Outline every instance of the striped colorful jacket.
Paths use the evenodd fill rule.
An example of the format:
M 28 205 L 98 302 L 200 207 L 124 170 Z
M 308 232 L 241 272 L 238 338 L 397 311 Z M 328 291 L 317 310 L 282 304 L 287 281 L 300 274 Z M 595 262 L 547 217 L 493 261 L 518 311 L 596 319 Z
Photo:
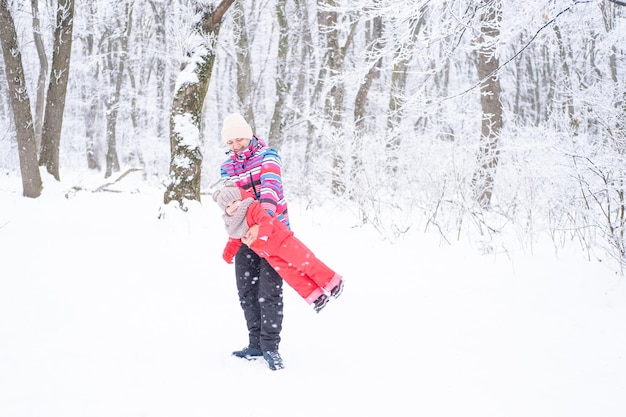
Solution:
M 229 157 L 221 166 L 221 176 L 224 180 L 229 179 L 235 181 L 237 185 L 245 190 L 252 189 L 257 199 L 268 213 L 278 219 L 289 228 L 290 227 L 287 206 L 284 196 L 281 172 L 282 162 L 276 150 L 267 146 L 263 141 L 255 135 L 251 140 L 247 150 L 238 155 L 230 150 Z

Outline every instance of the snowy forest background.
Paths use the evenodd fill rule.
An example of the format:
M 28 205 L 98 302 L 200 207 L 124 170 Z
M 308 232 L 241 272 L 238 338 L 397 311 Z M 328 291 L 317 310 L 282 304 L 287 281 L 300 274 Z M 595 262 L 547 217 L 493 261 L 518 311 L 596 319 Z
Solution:
M 538 236 L 550 236 L 557 248 L 569 241 L 578 242 L 591 258 L 610 259 L 619 271 L 626 262 L 626 166 L 624 152 L 626 148 L 626 6 L 619 1 L 413 0 L 264 0 L 208 2 L 186 0 L 72 0 L 22 1 L 0 0 L 3 63 L 0 67 L 0 168 L 2 176 L 21 176 L 26 195 L 35 198 L 47 188 L 37 186 L 38 169 L 33 169 L 33 156 L 58 182 L 82 172 L 101 172 L 103 185 L 130 172 L 142 176 L 145 186 L 164 188 L 164 202 L 199 199 L 214 187 L 226 149 L 219 136 L 223 117 L 234 110 L 244 114 L 258 135 L 282 153 L 287 194 L 315 206 L 330 199 L 344 201 L 359 223 L 367 223 L 392 240 L 411 228 L 439 231 L 443 242 L 470 236 L 486 252 L 497 250 L 499 235 L 510 231 L 529 249 Z M 183 178 L 193 178 L 188 189 L 178 190 Z M 22 80 L 15 73 L 18 60 L 23 68 Z M 14 23 L 16 37 L 11 39 L 8 22 Z M 66 74 L 67 91 L 58 91 Z M 75 193 L 83 184 L 67 184 Z

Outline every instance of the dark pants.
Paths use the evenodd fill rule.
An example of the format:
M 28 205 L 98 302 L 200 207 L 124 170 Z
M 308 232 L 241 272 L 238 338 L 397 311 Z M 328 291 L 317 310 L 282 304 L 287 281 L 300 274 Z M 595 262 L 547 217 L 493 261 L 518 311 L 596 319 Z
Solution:
M 276 271 L 264 260 L 244 244 L 239 250 L 235 257 L 235 264 L 236 280 L 240 304 L 243 310 L 249 334 L 249 346 L 259 348 L 264 351 L 277 351 L 280 341 L 280 333 L 282 329 L 283 307 L 282 279 Z

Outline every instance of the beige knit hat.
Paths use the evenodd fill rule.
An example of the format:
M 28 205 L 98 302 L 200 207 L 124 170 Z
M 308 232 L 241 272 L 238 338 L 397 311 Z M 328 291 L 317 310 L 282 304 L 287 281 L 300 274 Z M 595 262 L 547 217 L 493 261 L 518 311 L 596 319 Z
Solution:
M 243 117 L 243 116 L 237 113 L 232 113 L 227 116 L 224 120 L 222 130 L 221 132 L 224 143 L 234 139 L 241 138 L 252 138 L 253 134 L 252 130 L 250 126 Z
M 236 186 L 236 184 L 230 181 L 227 181 L 222 189 L 215 191 L 213 195 L 213 200 L 217 203 L 219 207 L 223 210 L 234 201 L 239 200 L 243 200 L 242 192 L 241 192 L 240 188 Z

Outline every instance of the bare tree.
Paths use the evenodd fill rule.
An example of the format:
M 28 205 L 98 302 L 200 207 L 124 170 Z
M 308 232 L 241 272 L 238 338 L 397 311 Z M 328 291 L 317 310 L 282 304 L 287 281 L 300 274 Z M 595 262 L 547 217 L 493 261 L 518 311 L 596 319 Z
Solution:
M 350 22 L 349 31 L 344 44 L 340 45 L 340 29 L 339 24 L 340 14 L 335 0 L 318 0 L 319 10 L 318 15 L 319 31 L 324 41 L 325 52 L 322 64 L 322 71 L 327 72 L 324 77 L 320 76 L 318 82 L 320 87 L 326 83 L 330 83 L 330 88 L 324 99 L 324 114 L 330 125 L 330 135 L 340 142 L 343 137 L 343 117 L 345 94 L 345 85 L 341 77 L 347 50 L 352 43 L 358 22 L 356 19 Z M 339 195 L 345 194 L 346 186 L 343 177 L 345 173 L 345 160 L 341 151 L 334 149 L 333 154 L 332 166 L 333 172 L 331 186 L 332 194 Z
M 235 12 L 233 15 L 237 62 L 236 63 L 236 88 L 239 105 L 242 113 L 255 132 L 254 110 L 253 112 L 251 70 L 252 66 L 251 62 L 250 43 L 248 36 L 245 14 L 242 2 L 238 1 L 235 5 Z
M 43 124 L 45 97 L 45 89 L 48 71 L 48 60 L 45 52 L 43 40 L 41 34 L 41 28 L 39 14 L 38 0 L 31 0 L 31 5 L 33 16 L 33 37 L 37 52 L 40 64 L 40 69 L 37 86 L 37 95 L 35 109 L 35 137 L 38 148 L 40 146 Z
M 563 101 L 562 106 L 568 116 L 569 126 L 573 135 L 577 135 L 578 126 L 579 122 L 575 115 L 574 102 L 573 103 L 571 72 L 569 63 L 573 61 L 571 49 L 563 42 L 561 31 L 558 25 L 553 26 L 559 48 L 559 58 L 558 60 L 561 64 L 563 74 L 561 82 L 565 85 L 565 89 L 563 89 Z
M 404 117 L 404 109 L 408 74 L 407 74 L 409 63 L 413 55 L 414 47 L 417 37 L 425 22 L 424 14 L 421 12 L 419 17 L 410 19 L 410 25 L 413 29 L 408 41 L 400 43 L 394 48 L 393 64 L 391 78 L 387 116 L 387 132 L 389 136 L 385 144 L 387 157 L 387 170 L 394 179 L 398 170 L 399 153 L 402 137 L 398 134 L 397 129 Z
M 86 108 L 82 115 L 85 126 L 86 156 L 88 169 L 101 171 L 100 148 L 97 138 L 98 134 L 98 110 L 100 106 L 100 100 L 101 68 L 97 43 L 100 43 L 95 40 L 95 31 L 91 30 L 82 37 L 84 46 L 83 53 L 84 61 L 92 62 L 90 77 L 90 82 L 84 82 L 82 88 L 82 101 L 86 104 Z M 88 27 L 96 27 L 97 5 L 90 3 L 87 10 Z
M 222 0 L 217 7 L 206 5 L 200 2 L 196 3 L 200 17 L 193 29 L 192 44 L 188 46 L 187 55 L 180 74 L 172 106 L 170 121 L 170 140 L 171 152 L 169 180 L 164 195 L 164 204 L 177 201 L 182 209 L 186 209 L 185 200 L 200 201 L 201 170 L 202 156 L 200 145 L 201 119 L 202 110 L 215 58 L 215 52 L 222 20 L 234 0 Z
M 167 37 L 166 24 L 168 17 L 168 10 L 171 6 L 173 0 L 147 0 L 153 12 L 155 28 L 155 34 L 156 44 L 159 49 L 155 54 L 154 58 L 156 61 L 156 72 L 155 76 L 158 84 L 157 92 L 157 103 L 160 111 L 157 118 L 157 134 L 165 136 L 165 132 L 166 128 L 165 123 L 166 117 L 159 117 L 167 112 L 166 108 L 167 104 L 165 98 L 165 90 L 169 91 L 171 87 L 166 80 L 167 59 L 166 48 L 168 38 Z
M 113 30 L 122 32 L 117 40 L 111 37 L 107 40 L 109 52 L 106 56 L 107 68 L 109 71 L 112 88 L 106 102 L 106 131 L 107 145 L 105 178 L 111 177 L 112 173 L 120 171 L 120 165 L 117 150 L 117 120 L 122 84 L 125 71 L 126 62 L 128 58 L 128 41 L 130 33 L 132 29 L 132 3 L 125 2 L 123 21 L 117 21 L 117 27 Z
M 499 162 L 499 137 L 503 121 L 503 111 L 500 97 L 501 93 L 500 82 L 496 72 L 499 67 L 499 61 L 495 42 L 499 34 L 500 10 L 500 0 L 485 0 L 481 2 L 482 9 L 480 17 L 481 26 L 478 41 L 480 45 L 477 66 L 478 77 L 481 81 L 480 92 L 480 99 L 482 114 L 480 146 L 478 158 L 478 169 L 474 172 L 473 181 L 476 201 L 483 207 L 488 207 L 491 202 L 495 172 Z
M 614 44 L 610 46 L 609 60 L 608 64 L 610 77 L 613 83 L 616 87 L 615 89 L 614 106 L 619 114 L 616 123 L 614 131 L 616 135 L 619 135 L 621 140 L 626 136 L 626 86 L 619 82 L 617 63 L 617 45 Z M 601 8 L 605 29 L 607 34 L 615 30 L 616 22 L 616 15 L 615 8 L 608 4 L 602 3 Z M 619 5 L 626 5 L 626 2 L 614 2 Z
M 288 70 L 289 40 L 289 26 L 286 11 L 287 4 L 286 0 L 278 0 L 276 4 L 276 17 L 279 29 L 278 42 L 278 53 L 276 67 L 276 75 L 275 79 L 276 97 L 272 119 L 271 120 L 269 137 L 273 141 L 272 145 L 279 149 L 284 140 L 284 136 L 281 135 L 282 127 L 287 116 L 286 115 L 285 103 L 289 92 L 290 74 Z
M 365 123 L 367 98 L 372 84 L 375 78 L 379 76 L 382 59 L 382 48 L 384 47 L 383 34 L 383 24 L 381 16 L 375 16 L 371 22 L 371 27 L 368 33 L 367 44 L 368 42 L 367 55 L 373 58 L 367 62 L 369 68 L 357 92 L 354 105 L 354 118 L 355 130 L 353 140 L 353 149 L 352 158 L 353 162 L 352 169 L 352 177 L 357 177 L 362 165 L 361 157 L 362 137 L 366 129 Z
M 51 71 L 47 95 L 42 137 L 42 145 L 39 164 L 46 167 L 48 172 L 58 181 L 60 182 L 59 165 L 60 140 L 63 121 L 66 95 L 69 76 L 74 12 L 74 0 L 59 0 L 58 4 Z
M 17 40 L 17 35 L 13 18 L 8 8 L 6 0 L 0 0 L 0 37 L 5 65 L 11 106 L 15 123 L 24 196 L 34 198 L 39 197 L 42 190 L 42 183 L 37 162 L 37 153 L 34 129 L 29 97 L 24 74 L 21 52 Z

